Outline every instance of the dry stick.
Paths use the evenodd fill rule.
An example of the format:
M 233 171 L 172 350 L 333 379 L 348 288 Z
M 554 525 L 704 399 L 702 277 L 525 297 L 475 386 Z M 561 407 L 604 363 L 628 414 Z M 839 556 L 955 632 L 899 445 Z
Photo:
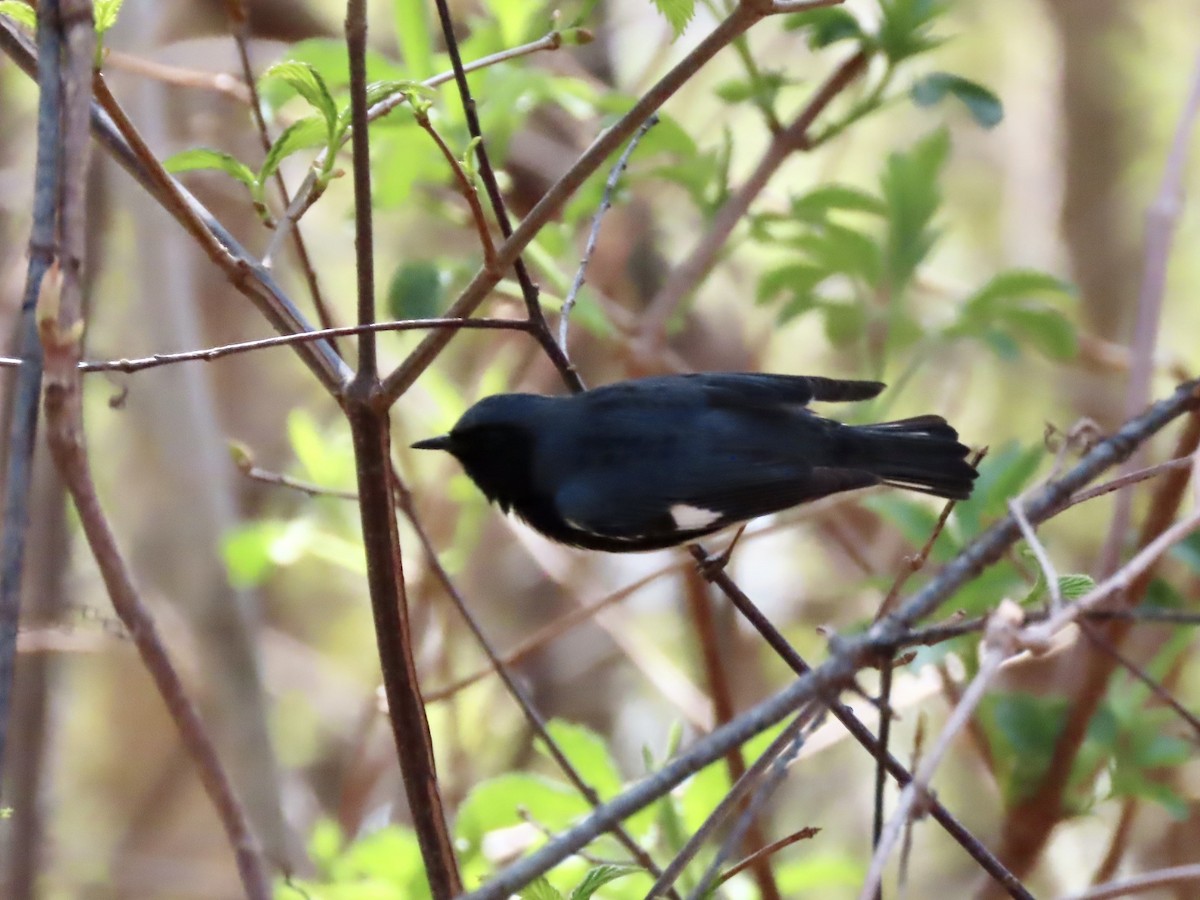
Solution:
M 0 539 L 0 771 L 5 760 L 16 660 L 26 542 L 30 518 L 29 504 L 43 371 L 43 353 L 37 330 L 36 305 L 44 277 L 56 260 L 56 217 L 61 149 L 60 124 L 61 86 L 58 64 L 63 35 L 58 26 L 58 4 L 55 0 L 44 5 L 41 13 L 47 24 L 38 29 L 39 52 L 47 62 L 36 71 L 39 93 L 32 226 L 29 243 L 29 257 L 20 316 L 16 323 L 20 367 L 12 395 L 12 412 L 8 427 L 2 532 Z M 16 26 L 0 15 L 0 31 Z
M 873 806 L 872 849 L 878 848 L 884 823 L 887 770 L 886 759 L 889 753 L 892 717 L 890 707 L 895 661 L 894 653 L 889 653 L 879 666 L 881 675 L 879 695 L 881 706 L 876 761 Z M 910 577 L 924 567 L 956 504 L 956 500 L 949 500 L 943 507 L 928 539 L 917 554 L 907 560 L 908 565 L 897 574 L 876 615 L 876 621 L 882 616 L 891 612 L 898 600 L 901 589 Z M 987 453 L 987 447 L 972 454 L 971 465 L 976 468 Z
M 490 670 L 497 674 L 521 710 L 531 728 L 568 779 L 594 808 L 600 804 L 600 797 L 571 763 L 547 729 L 545 722 L 528 693 L 512 675 L 509 662 L 499 656 L 466 601 L 441 563 L 429 535 L 417 513 L 408 487 L 397 475 L 395 481 L 396 505 L 405 514 L 417 535 L 433 573 L 490 663 Z M 618 822 L 612 830 L 613 837 L 626 848 L 641 867 L 657 877 L 660 870 L 652 858 Z M 673 890 L 671 896 L 678 897 Z
M 1063 900 L 1110 900 L 1110 898 L 1126 898 L 1156 889 L 1177 887 L 1183 889 L 1200 881 L 1200 864 L 1188 864 L 1175 867 L 1156 870 L 1128 878 L 1096 886 L 1077 894 L 1071 895 Z
M 509 214 L 489 155 L 476 110 L 476 105 L 469 88 L 447 0 L 435 0 L 446 48 L 450 58 L 457 88 L 478 161 L 478 174 L 484 185 L 494 215 L 505 240 L 511 238 L 513 230 Z M 512 263 L 526 306 L 531 335 L 535 338 L 570 390 L 577 392 L 584 390 L 584 385 L 570 361 L 554 339 L 539 301 L 539 290 L 532 279 L 519 252 Z M 486 268 L 494 264 L 494 257 L 484 263 Z
M 788 127 L 776 134 L 752 174 L 726 201 L 714 217 L 709 228 L 688 256 L 674 268 L 666 281 L 646 308 L 634 346 L 635 355 L 644 359 L 650 358 L 665 341 L 667 322 L 676 309 L 695 288 L 708 272 L 736 226 L 743 221 L 749 208 L 781 165 L 795 152 L 806 147 L 812 125 L 829 104 L 866 70 L 869 54 L 862 49 L 845 60 L 817 90 L 803 109 Z
M 258 92 L 257 81 L 249 56 L 249 18 L 246 0 L 225 0 L 226 12 L 234 26 L 232 30 L 243 78 L 249 93 L 250 108 L 264 154 L 269 154 L 272 141 L 268 126 L 263 114 L 263 106 Z M 329 307 L 322 293 L 316 272 L 311 261 L 303 234 L 297 225 L 292 234 L 294 249 L 318 319 L 324 329 L 333 328 L 335 323 Z M 274 171 L 273 179 L 285 209 L 290 205 L 288 190 L 281 171 L 278 166 Z M 336 342 L 331 341 L 331 345 L 337 352 Z
M 495 266 L 479 270 L 447 313 L 448 317 L 467 318 L 478 308 L 501 278 L 506 268 L 514 263 L 522 250 L 588 177 L 656 111 L 711 58 L 737 36 L 747 30 L 765 14 L 740 3 L 734 10 L 681 61 L 644 95 L 634 105 L 618 122 L 600 134 L 575 163 L 544 195 L 525 217 L 509 238 L 498 248 Z M 410 387 L 451 339 L 449 334 L 440 332 L 428 336 L 399 367 L 384 379 L 384 392 L 388 402 L 393 402 Z
M 612 168 L 606 181 L 600 205 L 593 217 L 587 241 L 574 279 L 562 304 L 560 312 L 558 342 L 564 356 L 569 357 L 568 337 L 570 315 L 576 303 L 577 296 L 584 283 L 587 267 L 595 251 L 603 218 L 612 205 L 612 199 L 621 175 L 625 171 L 630 157 L 638 144 L 647 132 L 659 122 L 658 115 L 651 115 L 639 128 L 629 142 L 616 163 Z
M 463 166 L 437 130 L 433 126 L 427 113 L 413 109 L 414 120 L 432 139 L 452 172 L 458 191 L 467 203 L 481 243 L 485 265 L 493 265 L 495 258 L 495 245 L 477 192 Z
M 930 613 L 959 588 L 1001 558 L 1021 533 L 1013 520 L 1008 516 L 990 527 L 890 616 L 872 626 L 866 633 L 838 641 L 830 658 L 820 666 L 804 673 L 789 685 L 699 741 L 669 763 L 533 853 L 502 871 L 484 888 L 467 895 L 472 900 L 500 900 L 568 857 L 610 826 L 658 799 L 691 775 L 723 756 L 726 751 L 784 719 L 807 701 L 830 696 L 850 685 L 858 670 L 872 663 L 880 650 L 893 645 L 917 621 Z M 1058 512 L 1071 495 L 1113 464 L 1125 460 L 1134 449 L 1186 411 L 1200 407 L 1200 381 L 1190 381 L 1095 446 L 1065 475 L 1041 488 L 1025 506 L 1030 522 L 1040 522 Z M 955 820 L 935 805 L 933 815 L 978 862 L 1014 896 L 1030 897 L 1030 893 Z M 836 705 L 830 709 L 872 752 L 876 746 L 873 736 L 853 716 L 842 718 Z M 738 589 L 718 571 L 712 575 L 727 594 Z M 912 778 L 898 761 L 888 769 L 898 778 Z M 776 652 L 795 655 L 785 642 Z
M 660 895 L 670 887 L 719 825 L 737 810 L 771 764 L 795 739 L 807 723 L 814 719 L 818 710 L 815 705 L 810 704 L 793 719 L 738 779 L 663 871 L 646 895 L 647 900 Z
M 814 838 L 822 829 L 812 826 L 803 828 L 760 849 L 750 856 L 740 861 L 722 873 L 714 885 L 719 886 L 738 874 L 747 867 L 754 864 L 757 857 L 770 856 L 791 845 L 800 841 Z
M 695 888 L 689 896 L 689 900 L 704 900 L 710 896 L 711 889 L 717 883 L 720 867 L 735 847 L 742 842 L 750 824 L 757 819 L 765 802 L 774 794 L 786 776 L 788 767 L 797 757 L 804 743 L 805 730 L 802 726 L 781 753 L 773 758 L 758 786 L 720 848 L 708 865 Z M 809 731 L 818 726 L 823 716 L 818 713 L 809 726 Z
M 914 781 L 922 792 L 926 789 L 935 770 L 956 736 L 966 725 L 1004 659 L 1023 649 L 1039 650 L 1051 646 L 1054 636 L 1081 617 L 1085 612 L 1142 579 L 1161 556 L 1200 527 L 1200 506 L 1192 514 L 1163 531 L 1124 566 L 1075 602 L 1050 615 L 1046 620 L 1018 629 L 1013 626 L 1022 616 L 1021 609 L 1009 601 L 999 610 L 998 623 L 989 622 L 989 631 L 978 673 L 962 696 L 930 755 L 922 765 Z M 860 897 L 865 898 L 873 891 L 899 828 L 912 812 L 917 794 L 907 787 L 877 852 Z
M 398 528 L 393 502 L 388 409 L 380 401 L 375 333 L 369 329 L 358 337 L 358 368 L 341 401 L 352 432 L 369 591 L 388 712 L 407 801 L 433 900 L 447 900 L 461 891 L 462 885 L 438 783 L 433 746 L 412 651 L 414 644 L 408 612 Z M 349 63 L 355 217 L 358 325 L 370 327 L 375 321 L 375 298 L 369 143 L 366 96 L 366 0 L 348 0 L 345 27 Z
M 1082 643 L 1058 664 L 1062 666 L 1070 659 L 1074 681 L 1080 686 L 1074 693 L 1066 721 L 1056 741 L 1050 760 L 1038 785 L 1033 791 L 1007 811 L 1001 833 L 1002 856 L 1020 871 L 1027 870 L 1033 863 L 1051 832 L 1061 819 L 1063 793 L 1094 712 L 1106 693 L 1109 681 L 1117 666 L 1110 658 L 1085 651 Z M 1146 547 L 1166 530 L 1175 517 L 1184 493 L 1189 473 L 1176 468 L 1159 480 L 1139 538 L 1139 546 Z M 1200 445 L 1200 416 L 1194 412 L 1187 419 L 1172 456 L 1176 458 L 1193 454 Z M 1125 605 L 1133 606 L 1141 602 L 1153 573 L 1148 568 L 1125 592 Z M 1120 646 L 1131 625 L 1129 621 L 1115 620 L 1107 627 L 1105 635 L 1114 646 Z M 1083 629 L 1095 627 L 1084 622 Z
M 182 743 L 191 756 L 233 848 L 244 891 L 253 900 L 266 900 L 271 896 L 268 873 L 245 814 L 222 767 L 211 740 L 172 663 L 131 578 L 97 496 L 84 443 L 81 379 L 77 370 L 82 334 L 83 259 L 86 245 L 86 190 L 89 154 L 89 105 L 95 42 L 91 3 L 86 0 L 65 0 L 61 21 L 55 2 L 41 4 L 42 28 L 65 27 L 63 94 L 62 179 L 60 189 L 61 286 L 48 284 L 38 301 L 38 323 L 46 358 L 45 406 L 49 448 L 79 516 L 82 527 L 116 611 L 128 631 L 179 732 Z
M 314 194 L 317 181 L 317 173 L 322 170 L 327 159 L 328 149 L 318 154 L 282 218 L 278 223 L 263 258 L 263 265 L 270 266 L 288 232 L 317 198 Z M 563 44 L 562 34 L 556 30 L 535 41 L 487 56 L 464 66 L 464 71 L 471 72 L 534 53 L 559 49 Z M 407 102 L 407 95 L 400 93 L 391 96 L 372 106 L 368 112 L 368 120 L 372 122 L 388 114 Z M 451 80 L 455 76 L 450 72 L 436 75 L 420 83 L 427 88 L 434 88 Z M 351 131 L 344 136 L 343 141 L 349 141 L 353 135 Z
M 94 78 L 94 91 L 112 129 L 104 127 L 105 119 L 98 120 L 99 136 L 116 158 L 198 242 L 202 250 L 226 273 L 234 287 L 246 295 L 277 331 L 283 334 L 312 331 L 311 327 L 274 281 L 270 274 L 238 244 L 197 200 L 166 172 L 109 90 L 102 74 Z M 297 353 L 326 389 L 335 395 L 351 373 L 331 345 L 323 341 L 297 345 Z
M 702 581 L 698 572 L 692 571 L 685 575 L 685 593 L 688 601 L 690 616 L 700 648 L 708 687 L 711 694 L 716 724 L 724 724 L 733 718 L 735 711 L 728 670 L 722 657 L 718 632 L 706 583 Z M 764 898 L 782 898 L 768 857 L 760 856 L 752 865 L 752 873 L 758 885 L 760 896 Z M 743 850 L 747 857 L 754 856 L 754 851 L 768 843 L 761 821 L 755 817 L 749 821 L 745 830 Z M 726 754 L 725 760 L 731 783 L 736 783 L 746 772 L 746 763 L 741 747 L 736 747 Z M 739 805 L 744 814 L 749 808 L 749 803 Z
M 528 331 L 526 320 L 496 319 L 443 319 L 434 318 L 373 323 L 367 326 L 344 326 L 242 342 L 205 349 L 153 355 L 148 357 L 102 361 L 81 362 L 79 367 L 81 372 L 114 371 L 132 373 L 155 367 L 189 361 L 211 361 L 227 356 L 264 349 L 326 340 L 331 337 L 362 334 L 366 332 L 382 332 L 438 329 L 501 330 Z
M 1010 601 L 1005 601 L 989 623 L 978 674 L 962 695 L 940 736 L 915 772 L 912 781 L 904 787 L 891 818 L 883 830 L 859 896 L 860 900 L 867 900 L 878 895 L 881 887 L 883 870 L 892 849 L 914 815 L 918 798 L 927 803 L 927 791 L 933 775 L 958 735 L 968 724 L 1002 662 L 1019 649 L 1014 637 L 1021 614 L 1020 608 Z
M 1175 698 L 1170 691 L 1135 662 L 1125 656 L 1095 629 L 1088 629 L 1085 633 L 1092 644 L 1102 652 L 1112 657 L 1114 661 L 1124 668 L 1137 680 L 1147 687 L 1155 697 L 1179 716 L 1193 731 L 1193 742 L 1200 737 L 1200 719 Z
M 270 275 L 195 198 L 164 170 L 109 91 L 102 75 L 96 75 L 92 87 L 99 101 L 92 106 L 92 133 L 117 163 L 196 239 L 204 252 L 227 276 L 234 287 L 251 301 L 280 334 L 312 330 Z M 298 354 L 330 392 L 336 394 L 351 371 L 327 343 L 321 342 L 316 347 L 302 350 Z M 17 26 L 6 17 L 0 16 L 0 47 L 27 75 L 35 76 L 37 67 L 37 55 Z
M 1056 611 L 1062 607 L 1063 601 L 1058 574 L 1044 546 L 1037 537 L 1033 527 L 1026 518 L 1019 498 L 1007 504 L 1011 515 L 1017 523 L 1027 545 L 1031 550 L 1045 580 L 1050 598 L 1051 609 Z
M 783 636 L 724 571 L 709 569 L 705 571 L 742 614 L 759 632 L 776 653 L 801 677 L 814 672 Z M 931 800 L 931 814 L 946 831 L 986 871 L 1014 897 L 1031 897 L 1018 880 L 1008 872 L 995 856 L 984 846 L 936 800 Z M 887 770 L 903 788 L 911 782 L 912 775 L 887 749 L 855 715 L 849 707 L 829 695 L 821 695 L 830 711 L 847 729 L 854 738 L 878 760 L 882 760 Z M 692 547 L 693 556 L 700 562 L 704 552 Z M 885 620 L 877 624 L 873 632 L 889 622 Z M 881 723 L 887 717 L 886 707 L 881 713 Z M 847 685 L 853 681 L 853 673 L 846 677 Z M 881 643 L 876 653 L 884 649 Z
M 1156 346 L 1168 265 L 1178 217 L 1183 205 L 1184 185 L 1191 134 L 1200 111 L 1200 56 L 1198 54 L 1187 99 L 1176 126 L 1158 192 L 1145 216 L 1144 267 L 1138 298 L 1134 335 L 1131 350 L 1133 360 L 1128 385 L 1125 410 L 1127 418 L 1144 407 L 1150 396 Z M 1116 569 L 1132 512 L 1132 494 L 1119 495 L 1102 553 L 1099 570 L 1104 575 Z M 1131 469 L 1137 465 L 1136 453 L 1126 464 Z

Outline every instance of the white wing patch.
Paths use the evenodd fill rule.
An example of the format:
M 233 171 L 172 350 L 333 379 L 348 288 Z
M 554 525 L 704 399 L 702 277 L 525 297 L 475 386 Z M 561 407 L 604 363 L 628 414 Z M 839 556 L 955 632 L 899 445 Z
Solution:
M 722 513 L 682 503 L 670 506 L 669 511 L 676 528 L 681 531 L 689 531 L 706 528 L 721 518 Z

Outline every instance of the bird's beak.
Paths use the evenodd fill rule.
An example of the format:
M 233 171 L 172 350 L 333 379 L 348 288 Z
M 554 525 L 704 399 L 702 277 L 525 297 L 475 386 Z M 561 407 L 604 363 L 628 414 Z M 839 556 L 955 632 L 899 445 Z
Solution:
M 448 434 L 423 440 L 416 442 L 411 445 L 411 449 L 434 450 L 440 450 L 449 451 L 451 446 L 451 438 Z

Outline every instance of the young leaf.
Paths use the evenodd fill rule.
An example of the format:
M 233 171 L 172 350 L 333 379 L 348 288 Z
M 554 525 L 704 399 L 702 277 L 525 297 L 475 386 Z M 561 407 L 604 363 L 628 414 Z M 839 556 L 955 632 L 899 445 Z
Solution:
M 695 0 L 653 0 L 655 6 L 672 27 L 675 37 L 678 38 L 684 31 L 694 15 L 695 9 Z
M 257 175 L 247 166 L 235 157 L 222 151 L 208 148 L 191 148 L 172 155 L 163 161 L 163 167 L 172 174 L 201 170 L 218 170 L 224 172 L 252 189 L 258 185 Z
M 940 42 L 929 34 L 931 23 L 945 10 L 946 0 L 884 0 L 881 4 L 881 20 L 876 37 L 879 45 L 892 65 L 933 48 Z
M 282 61 L 270 67 L 262 76 L 262 80 L 277 79 L 287 84 L 311 106 L 317 111 L 325 125 L 329 141 L 333 138 L 337 126 L 338 116 L 336 105 L 324 79 L 315 67 L 308 63 L 293 61 Z
M 422 260 L 411 260 L 397 268 L 389 283 L 387 295 L 387 307 L 391 316 L 396 320 L 430 318 L 436 316 L 440 310 L 442 293 L 441 271 L 435 263 Z
M 278 136 L 265 157 L 258 177 L 264 182 L 273 175 L 285 159 L 300 150 L 313 147 L 326 146 L 328 134 L 324 122 L 316 116 L 307 116 L 292 123 Z
M 906 152 L 893 154 L 889 157 L 881 181 L 881 189 L 887 211 L 888 229 L 884 255 L 884 263 L 889 289 L 898 293 L 906 286 L 933 246 L 938 234 L 929 226 L 940 202 L 938 180 L 950 147 L 948 132 L 941 129 L 924 138 Z
M 992 128 L 1003 120 L 1003 105 L 997 96 L 989 89 L 964 77 L 945 72 L 933 72 L 915 81 L 909 92 L 915 104 L 924 107 L 934 106 L 950 95 L 963 103 L 976 123 L 985 128 Z
M 0 0 L 0 14 L 9 18 L 31 31 L 36 31 L 36 12 L 34 8 L 18 0 Z
M 846 185 L 833 183 L 824 185 L 798 197 L 793 198 L 791 202 L 791 213 L 794 218 L 806 221 L 819 223 L 827 220 L 829 213 L 835 210 L 842 210 L 854 212 L 864 212 L 878 215 L 886 212 L 886 207 L 883 201 L 872 195 L 853 187 Z
M 784 28 L 789 31 L 808 30 L 808 46 L 813 49 L 819 49 L 844 40 L 862 40 L 866 37 L 857 19 L 848 10 L 837 8 L 813 10 L 789 15 L 784 22 Z
M 562 900 L 562 895 L 543 875 L 519 890 L 518 897 L 522 900 Z
M 604 885 L 638 871 L 636 867 L 606 864 L 597 866 L 589 870 L 577 887 L 572 890 L 569 896 L 569 900 L 589 900 L 595 892 Z
M 102 36 L 115 25 L 124 0 L 96 0 L 93 11 L 94 25 L 97 35 Z

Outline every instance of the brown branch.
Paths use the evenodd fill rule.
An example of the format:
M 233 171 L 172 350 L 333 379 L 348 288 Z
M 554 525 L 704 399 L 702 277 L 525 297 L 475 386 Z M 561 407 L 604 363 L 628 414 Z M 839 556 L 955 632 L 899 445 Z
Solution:
M 369 592 L 385 693 L 404 788 L 433 900 L 448 900 L 463 889 L 438 782 L 433 746 L 413 654 L 414 643 L 407 604 L 401 548 L 394 506 L 394 481 L 390 458 L 390 425 L 387 407 L 380 403 L 375 334 L 369 327 L 376 322 L 369 144 L 366 96 L 366 0 L 348 0 L 345 27 L 350 73 L 358 324 L 367 328 L 358 338 L 358 368 L 342 398 L 353 441 Z
M 638 334 L 631 345 L 635 358 L 645 361 L 655 358 L 665 341 L 668 320 L 681 303 L 687 298 L 711 268 L 735 227 L 745 219 L 746 213 L 778 169 L 794 153 L 807 147 L 812 125 L 831 102 L 866 70 L 869 59 L 869 51 L 859 50 L 843 62 L 817 90 L 791 124 L 776 134 L 751 175 L 726 201 L 714 217 L 708 230 L 684 260 L 676 266 L 645 310 Z
M 743 33 L 762 17 L 762 12 L 740 3 L 728 17 L 724 20 L 658 82 L 646 92 L 620 120 L 600 134 L 575 163 L 542 197 L 522 220 L 511 236 L 498 248 L 495 265 L 479 271 L 447 312 L 448 317 L 467 318 L 478 308 L 524 248 L 585 180 L 655 112 L 706 63 L 737 36 Z M 384 393 L 388 403 L 393 402 L 409 388 L 451 339 L 449 334 L 436 333 L 427 337 L 400 366 L 384 379 Z
M 708 688 L 711 693 L 716 724 L 725 724 L 733 718 L 735 710 L 728 670 L 722 658 L 719 634 L 706 585 L 696 570 L 686 573 L 685 588 L 691 620 L 700 649 Z M 742 847 L 746 855 L 761 897 L 770 900 L 781 900 L 782 896 L 777 885 L 768 855 L 755 854 L 755 849 L 769 844 L 762 822 L 756 817 L 750 820 L 745 830 Z M 746 774 L 747 769 L 742 747 L 734 747 L 724 756 L 731 783 L 735 783 Z M 749 798 L 745 798 L 737 809 L 744 814 L 749 810 Z
M 64 0 L 61 25 L 66 27 L 66 72 L 64 76 L 63 165 L 59 219 L 61 240 L 61 285 L 50 285 L 38 300 L 38 323 L 46 358 L 45 408 L 49 448 L 78 514 L 80 522 L 115 609 L 129 633 L 176 726 L 231 843 L 246 896 L 256 900 L 270 898 L 269 876 L 244 810 L 236 796 L 203 723 L 167 653 L 155 625 L 136 588 L 96 494 L 84 441 L 81 379 L 77 368 L 82 334 L 83 261 L 87 227 L 85 198 L 89 155 L 89 105 L 95 42 L 90 0 Z M 58 12 L 53 3 L 43 3 L 39 11 L 53 23 Z
M 1070 692 L 1069 714 L 1039 785 L 1007 812 L 1002 830 L 1001 856 L 1017 873 L 1026 872 L 1032 867 L 1054 828 L 1064 816 L 1063 800 L 1071 769 L 1085 737 L 1091 718 L 1107 691 L 1110 679 L 1119 665 L 1112 657 L 1094 652 L 1086 642 L 1081 642 L 1066 655 L 1059 667 L 1064 673 L 1063 682 L 1075 686 Z M 1139 548 L 1146 548 L 1167 531 L 1176 515 L 1185 492 L 1190 473 L 1188 469 L 1173 469 L 1158 482 L 1138 543 Z M 1190 416 L 1171 456 L 1175 458 L 1191 456 L 1200 444 L 1200 415 L 1194 413 Z M 1083 630 L 1094 629 L 1111 647 L 1120 648 L 1133 624 L 1127 620 L 1116 620 L 1102 626 L 1081 622 Z M 1121 607 L 1129 609 L 1140 604 L 1156 569 L 1150 565 L 1123 591 Z

